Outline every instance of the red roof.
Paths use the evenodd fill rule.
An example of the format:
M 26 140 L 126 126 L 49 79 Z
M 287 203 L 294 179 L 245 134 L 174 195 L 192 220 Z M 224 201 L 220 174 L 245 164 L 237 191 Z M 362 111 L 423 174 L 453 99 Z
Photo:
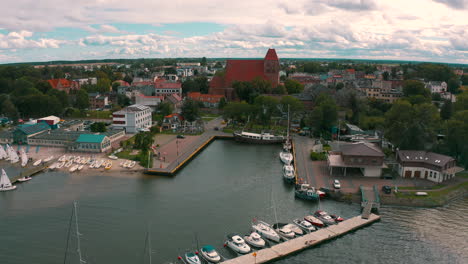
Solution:
M 265 57 L 265 60 L 279 60 L 277 55 L 275 49 L 269 49 Z
M 175 89 L 182 88 L 180 82 L 159 82 L 159 81 L 155 83 L 154 86 L 157 89 Z
M 67 79 L 62 78 L 60 79 L 53 79 L 47 80 L 52 87 L 52 88 L 57 89 L 58 84 L 60 83 L 61 87 L 64 88 L 71 88 L 73 82 Z
M 181 116 L 181 115 L 177 113 L 172 113 L 174 114 L 171 114 L 163 117 L 166 118 L 171 118 L 175 117 L 175 116 L 179 118 L 180 121 L 181 119 L 181 121 L 185 119 Z
M 117 80 L 113 82 L 117 82 L 122 86 L 130 86 L 129 83 L 123 80 Z
M 233 81 L 250 81 L 258 77 L 263 78 L 261 79 L 266 79 L 264 72 L 264 60 L 227 60 L 225 80 L 226 80 L 226 85 L 230 86 Z
M 200 92 L 189 92 L 187 95 L 189 98 L 195 101 L 207 102 L 208 103 L 218 103 L 221 99 L 225 97 L 223 95 L 205 94 L 201 94 Z
M 132 86 L 140 86 L 153 85 L 153 82 L 149 81 L 142 81 L 140 82 L 132 82 Z
M 139 93 L 141 94 L 138 94 L 139 97 L 146 98 L 158 98 L 162 100 L 164 100 L 164 97 L 162 96 L 147 96 L 143 94 Z
M 355 69 L 346 69 L 347 72 L 353 74 L 355 74 Z

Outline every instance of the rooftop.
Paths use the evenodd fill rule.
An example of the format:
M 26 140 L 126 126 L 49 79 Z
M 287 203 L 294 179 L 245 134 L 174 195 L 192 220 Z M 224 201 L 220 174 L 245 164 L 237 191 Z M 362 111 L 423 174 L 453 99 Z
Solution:
M 50 129 L 50 127 L 47 123 L 43 122 L 39 122 L 39 123 L 31 125 L 19 125 L 17 128 L 17 130 L 22 132 L 26 134 L 27 135 L 29 135 L 41 132 Z
M 81 134 L 76 141 L 78 143 L 100 143 L 103 141 L 106 136 L 105 135 L 87 134 Z
M 422 162 L 433 165 L 439 166 L 443 166 L 450 161 L 455 160 L 452 157 L 432 152 L 423 151 L 411 150 L 399 150 L 398 155 L 401 161 L 412 162 Z
M 143 105 L 138 104 L 134 104 L 124 108 L 116 112 L 113 113 L 116 114 L 120 114 L 131 113 L 143 111 L 147 110 L 151 110 L 151 108 Z
M 384 157 L 384 154 L 378 147 L 371 143 L 363 142 L 359 142 L 355 143 L 347 144 L 340 145 L 340 149 L 343 155 L 352 156 L 369 156 Z

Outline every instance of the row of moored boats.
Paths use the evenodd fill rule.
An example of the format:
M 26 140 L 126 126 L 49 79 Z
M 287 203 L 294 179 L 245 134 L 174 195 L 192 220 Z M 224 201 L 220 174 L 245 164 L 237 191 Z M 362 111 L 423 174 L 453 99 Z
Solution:
M 335 215 L 329 215 L 327 212 L 319 210 L 312 215 L 308 215 L 301 219 L 295 219 L 290 223 L 278 223 L 271 225 L 263 221 L 256 220 L 252 223 L 251 230 L 249 234 L 243 236 L 237 233 L 231 233 L 227 235 L 227 239 L 224 246 L 236 253 L 240 255 L 245 254 L 268 247 L 273 243 L 280 243 L 315 231 L 321 228 L 331 225 L 335 225 L 344 220 L 343 218 Z M 221 262 L 223 258 L 219 252 L 212 246 L 208 245 L 201 248 L 200 252 L 187 252 L 184 256 L 178 258 L 186 263 L 197 264 L 201 263 L 199 255 L 204 259 L 210 263 L 216 263 Z

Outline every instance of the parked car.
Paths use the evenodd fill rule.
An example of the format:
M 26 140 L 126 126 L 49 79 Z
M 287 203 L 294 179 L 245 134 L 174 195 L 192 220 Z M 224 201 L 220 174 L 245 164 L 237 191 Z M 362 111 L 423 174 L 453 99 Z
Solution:
M 180 139 L 184 139 L 186 137 L 183 135 L 177 135 L 176 137 Z
M 335 179 L 333 183 L 333 187 L 336 189 L 340 189 L 341 188 L 341 184 L 340 184 L 339 180 Z
M 218 127 L 214 127 L 214 130 L 217 131 L 220 129 Z
M 382 186 L 382 191 L 386 194 L 391 194 L 391 187 L 389 186 Z

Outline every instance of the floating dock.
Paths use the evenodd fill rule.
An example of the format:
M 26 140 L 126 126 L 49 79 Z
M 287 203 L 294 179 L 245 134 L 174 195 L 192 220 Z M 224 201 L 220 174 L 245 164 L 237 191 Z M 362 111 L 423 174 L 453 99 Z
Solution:
M 11 183 L 14 183 L 18 181 L 18 179 L 22 178 L 23 177 L 30 177 L 44 170 L 49 167 L 48 166 L 49 163 L 42 163 L 42 164 L 25 170 L 21 172 L 17 176 L 10 178 Z
M 181 169 L 192 159 L 197 155 L 212 142 L 216 139 L 233 139 L 233 135 L 212 135 L 203 140 L 199 141 L 195 146 L 193 151 L 186 152 L 181 154 L 178 158 L 173 161 L 165 168 L 157 168 L 147 169 L 143 172 L 146 174 L 165 176 L 173 176 Z
M 244 255 L 222 262 L 225 264 L 250 264 L 265 263 L 285 257 L 288 255 L 307 249 L 350 232 L 368 225 L 380 220 L 380 216 L 375 214 L 370 214 L 368 219 L 365 219 L 360 216 L 353 217 L 338 224 L 330 226 L 308 234 L 277 244 L 269 248 L 264 249 Z

